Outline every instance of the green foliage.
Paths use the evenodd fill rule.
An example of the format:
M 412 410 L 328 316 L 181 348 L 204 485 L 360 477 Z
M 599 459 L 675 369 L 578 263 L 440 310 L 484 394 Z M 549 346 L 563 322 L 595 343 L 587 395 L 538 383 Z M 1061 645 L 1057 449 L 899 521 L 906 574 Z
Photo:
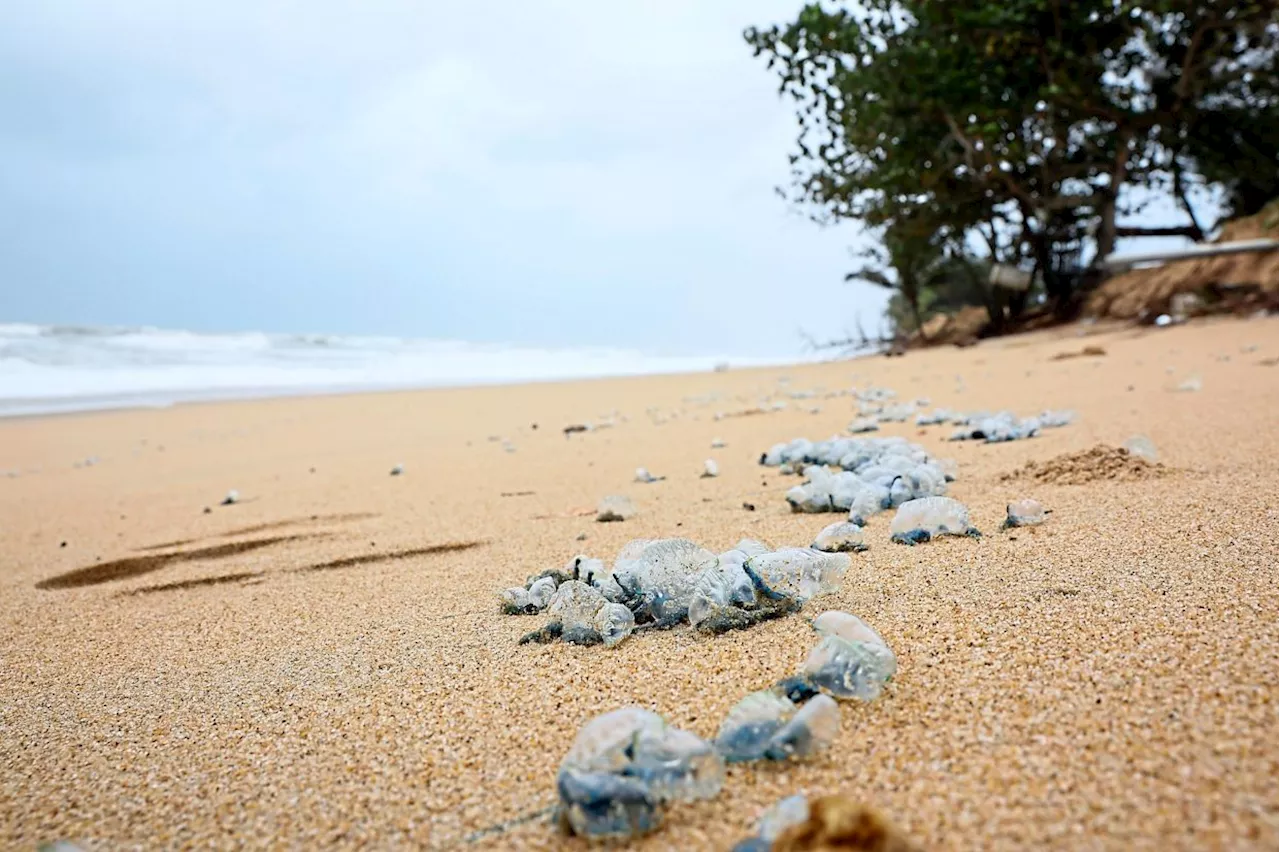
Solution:
M 788 25 L 746 30 L 746 40 L 780 78 L 780 92 L 796 101 L 799 122 L 792 197 L 822 222 L 852 218 L 886 230 L 886 262 L 896 270 L 893 280 L 916 317 L 928 284 L 919 279 L 931 256 L 958 257 L 977 241 L 986 246 L 986 262 L 1017 263 L 1037 270 L 1051 299 L 1065 307 L 1080 281 L 1073 267 L 1087 241 L 1103 256 L 1114 248 L 1122 186 L 1172 191 L 1183 203 L 1192 177 L 1221 186 L 1239 209 L 1273 198 L 1277 177 L 1276 9 L 1273 3 L 1113 0 L 863 0 L 855 4 L 811 3 Z M 1200 232 L 1193 219 L 1187 233 Z

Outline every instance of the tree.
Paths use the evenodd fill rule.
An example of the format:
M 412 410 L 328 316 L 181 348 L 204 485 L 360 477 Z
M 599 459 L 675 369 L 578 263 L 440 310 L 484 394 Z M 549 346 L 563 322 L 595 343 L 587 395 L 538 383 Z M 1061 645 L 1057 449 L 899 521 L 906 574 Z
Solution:
M 1004 322 L 1003 307 L 994 289 L 987 282 L 990 266 L 988 262 L 967 257 L 939 236 L 941 230 L 930 232 L 927 227 L 908 220 L 898 220 L 886 228 L 880 244 L 874 244 L 857 255 L 864 263 L 844 276 L 846 281 L 856 281 L 894 290 L 886 313 L 896 331 L 918 331 L 924 336 L 924 322 L 933 314 L 944 311 L 950 312 L 965 306 L 974 305 L 986 308 L 992 324 L 998 327 Z
M 746 30 L 746 39 L 780 79 L 780 91 L 795 100 L 800 125 L 793 165 L 793 200 L 808 207 L 820 222 L 852 218 L 889 229 L 903 221 L 927 224 L 939 244 L 984 246 L 988 262 L 1018 263 L 1037 270 L 1057 308 L 1067 311 L 1080 284 L 1079 260 L 1091 242 L 1096 258 L 1111 252 L 1118 237 L 1148 232 L 1119 225 L 1124 187 L 1163 189 L 1185 201 L 1190 177 L 1228 188 L 1238 204 L 1252 204 L 1261 187 L 1276 187 L 1276 16 L 1274 4 L 1116 0 L 947 0 L 864 0 L 855 5 L 809 4 L 786 26 Z M 1246 177 L 1231 180 L 1231 153 L 1252 150 Z M 1160 227 L 1156 231 L 1194 234 L 1203 230 L 1192 216 L 1190 223 Z

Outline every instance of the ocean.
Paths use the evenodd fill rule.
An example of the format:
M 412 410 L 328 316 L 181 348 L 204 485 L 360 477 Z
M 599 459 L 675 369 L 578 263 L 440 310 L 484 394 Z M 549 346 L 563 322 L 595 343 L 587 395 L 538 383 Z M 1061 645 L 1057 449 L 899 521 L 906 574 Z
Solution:
M 133 407 L 160 407 L 190 401 L 522 382 L 649 374 L 707 371 L 719 365 L 754 366 L 800 360 L 800 355 L 792 358 L 747 358 L 724 354 L 701 356 L 666 356 L 612 348 L 544 348 L 439 340 L 360 336 L 250 333 L 202 333 L 145 327 L 133 328 L 13 324 L 0 324 L 0 417 Z

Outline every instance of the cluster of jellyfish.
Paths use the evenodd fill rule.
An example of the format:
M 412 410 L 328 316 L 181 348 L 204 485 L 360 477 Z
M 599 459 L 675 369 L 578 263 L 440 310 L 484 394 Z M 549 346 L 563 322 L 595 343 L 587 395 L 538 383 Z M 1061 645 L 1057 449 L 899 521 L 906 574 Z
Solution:
M 813 548 L 784 548 L 775 550 L 748 538 L 718 555 L 686 539 L 638 540 L 625 544 L 610 568 L 601 560 L 578 555 L 563 569 L 549 570 L 528 579 L 525 586 L 509 588 L 500 594 L 500 609 L 507 614 L 535 614 L 545 612 L 551 617 L 545 626 L 522 637 L 521 644 L 560 641 L 583 645 L 615 646 L 638 630 L 674 628 L 686 622 L 700 632 L 714 634 L 748 627 L 795 612 L 811 597 L 838 589 L 851 562 L 846 552 L 824 552 Z
M 633 837 L 658 829 L 665 808 L 673 803 L 714 798 L 723 787 L 726 764 L 753 761 L 784 761 L 807 758 L 828 748 L 839 732 L 841 721 L 838 700 L 872 701 L 896 671 L 896 658 L 879 634 L 853 614 L 828 610 L 812 621 L 818 640 L 796 675 L 745 696 L 728 711 L 713 739 L 706 740 L 693 733 L 668 725 L 660 715 L 638 707 L 625 707 L 596 717 L 583 726 L 561 764 L 556 779 L 561 827 L 570 833 L 592 838 Z M 767 836 L 794 822 L 799 805 L 794 802 L 764 823 L 760 834 Z
M 1074 412 L 1066 410 L 1058 411 L 1047 410 L 1036 416 L 1020 417 L 1009 411 L 990 412 L 982 411 L 964 413 L 938 408 L 931 412 L 918 414 L 914 421 L 917 426 L 944 425 L 949 424 L 957 427 L 950 436 L 950 440 L 980 440 L 989 443 L 996 443 L 1033 438 L 1046 428 L 1058 428 L 1070 424 L 1075 418 Z
M 790 489 L 785 495 L 794 512 L 848 512 L 850 523 L 861 527 L 874 515 L 919 498 L 944 495 L 955 474 L 954 462 L 934 458 L 920 446 L 898 437 L 849 438 L 835 437 L 816 443 L 803 438 L 775 445 L 759 457 L 760 464 L 803 474 L 805 482 Z

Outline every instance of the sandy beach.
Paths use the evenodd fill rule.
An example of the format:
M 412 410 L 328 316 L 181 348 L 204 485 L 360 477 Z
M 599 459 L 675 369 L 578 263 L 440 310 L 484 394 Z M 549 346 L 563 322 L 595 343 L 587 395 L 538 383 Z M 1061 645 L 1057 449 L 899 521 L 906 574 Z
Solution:
M 92 850 L 204 848 L 585 849 L 539 819 L 465 843 L 471 833 L 553 804 L 555 769 L 580 726 L 598 712 L 639 704 L 706 738 L 737 699 L 795 671 L 814 641 L 804 617 L 832 607 L 863 616 L 898 654 L 898 674 L 875 703 L 845 703 L 834 748 L 803 763 L 732 766 L 718 799 L 669 808 L 661 830 L 634 843 L 636 849 L 725 849 L 750 833 L 759 812 L 786 794 L 844 792 L 878 807 L 924 849 L 1275 849 L 1277 842 L 1277 321 L 1274 317 L 1152 329 L 1076 326 L 958 348 L 788 368 L 584 382 L 241 402 L 0 421 L 0 514 L 0 847 L 22 850 L 62 837 Z M 950 494 L 965 502 L 985 536 L 906 547 L 888 543 L 889 513 L 876 516 L 840 592 L 806 604 L 805 613 L 715 638 L 684 629 L 637 635 L 615 648 L 515 644 L 545 618 L 499 616 L 496 593 L 581 552 L 610 561 L 628 539 L 684 536 L 719 552 L 747 535 L 777 546 L 806 544 L 836 516 L 791 514 L 782 494 L 797 481 L 756 461 L 775 442 L 840 434 L 854 415 L 852 398 L 826 393 L 871 384 L 953 409 L 1076 410 L 1076 423 L 1013 443 L 946 442 L 950 428 L 886 423 L 879 434 L 902 435 L 959 464 Z M 1145 433 L 1159 449 L 1161 469 L 1116 478 L 1011 477 L 1025 465 L 1124 440 Z M 1032 496 L 1054 511 L 1043 527 L 999 533 L 1007 501 Z M 625 523 L 595 524 L 590 511 L 605 494 L 629 494 L 640 511 Z M 561 430 L 617 411 L 614 427 L 567 436 Z M 788 401 L 783 411 L 732 417 L 765 399 Z M 668 478 L 648 486 L 631 481 L 638 465 Z M 718 459 L 719 478 L 698 478 L 705 458 Z M 1106 355 L 1054 358 L 1098 345 Z M 1173 390 L 1198 375 L 1201 391 Z M 218 505 L 231 488 L 241 502 Z

